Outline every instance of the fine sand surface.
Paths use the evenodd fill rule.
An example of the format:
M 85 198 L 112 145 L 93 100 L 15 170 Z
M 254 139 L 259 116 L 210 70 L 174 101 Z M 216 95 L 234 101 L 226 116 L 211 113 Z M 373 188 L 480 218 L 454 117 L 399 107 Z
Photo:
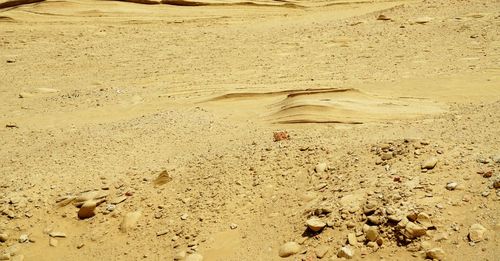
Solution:
M 500 2 L 496 0 L 460 1 L 443 0 L 387 1 L 268 0 L 124 1 L 73 0 L 20 1 L 0 0 L 0 260 L 340 260 L 498 260 L 500 253 Z

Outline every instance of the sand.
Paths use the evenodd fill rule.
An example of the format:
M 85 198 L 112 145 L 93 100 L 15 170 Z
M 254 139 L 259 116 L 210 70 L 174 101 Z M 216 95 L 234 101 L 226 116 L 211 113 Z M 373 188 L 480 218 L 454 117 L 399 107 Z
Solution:
M 0 105 L 0 257 L 7 260 L 200 260 L 334 260 L 351 255 L 354 260 L 422 260 L 426 258 L 449 260 L 495 260 L 499 254 L 500 140 L 500 12 L 499 1 L 245 1 L 143 1 L 139 3 L 85 0 L 26 2 L 0 1 Z M 314 232 L 305 223 L 311 219 L 327 225 Z M 274 141 L 274 132 L 288 133 L 283 140 Z M 286 250 L 290 257 L 280 257 L 284 246 L 300 247 Z M 86 203 L 84 219 L 78 217 L 79 208 Z M 434 167 L 423 167 L 429 159 Z

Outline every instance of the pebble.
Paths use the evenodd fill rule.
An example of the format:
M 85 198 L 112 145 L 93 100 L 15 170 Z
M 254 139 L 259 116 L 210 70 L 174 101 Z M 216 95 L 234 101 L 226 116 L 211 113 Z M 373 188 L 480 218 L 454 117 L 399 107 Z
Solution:
M 126 196 L 121 196 L 116 198 L 115 198 L 109 202 L 111 203 L 110 204 L 116 205 L 125 201 L 128 197 Z
M 172 179 L 169 174 L 166 170 L 165 170 L 161 172 L 153 182 L 155 186 L 160 186 L 170 182 Z
M 422 163 L 421 168 L 424 169 L 433 169 L 436 165 L 438 161 L 439 160 L 435 157 L 432 157 L 428 159 Z
M 112 204 L 108 204 L 106 207 L 106 209 L 108 212 L 112 212 L 116 209 L 116 205 Z
M 22 93 L 19 93 L 18 97 L 21 98 L 29 98 L 34 96 L 33 94 L 25 92 L 20 92 Z
M 411 239 L 416 238 L 422 236 L 426 234 L 426 229 L 423 227 L 412 222 L 408 222 L 405 227 L 404 230 L 404 235 Z
M 315 167 L 315 169 L 314 169 L 316 173 L 321 173 L 325 172 L 327 168 L 327 164 L 325 163 L 318 163 Z
M 469 229 L 469 235 L 468 233 L 469 240 L 475 243 L 477 243 L 483 240 L 484 240 L 485 234 L 487 230 L 481 224 L 477 224 L 478 223 L 471 225 L 471 227 Z
M 198 253 L 194 253 L 189 255 L 188 255 L 185 260 L 186 261 L 203 261 L 203 259 L 204 259 L 202 255 Z
M 190 216 L 189 215 L 185 213 L 181 215 L 180 219 L 183 220 L 188 220 L 186 219 Z
M 345 246 L 341 248 L 337 254 L 337 257 L 342 258 L 350 259 L 353 258 L 354 254 L 354 252 L 349 246 Z
M 57 238 L 56 237 L 62 238 L 66 238 L 66 234 L 62 232 L 54 231 L 56 232 L 50 232 L 49 235 L 51 237 Z
M 306 223 L 307 227 L 311 230 L 315 232 L 321 231 L 326 225 L 326 223 L 317 218 L 312 218 L 306 221 Z
M 390 20 L 392 19 L 383 14 L 380 14 L 377 18 L 377 20 L 385 21 Z
M 432 226 L 432 222 L 430 216 L 426 213 L 422 212 L 417 215 L 417 219 L 416 220 L 418 223 L 426 228 L 428 228 Z
M 385 152 L 387 153 L 382 153 L 381 158 L 383 160 L 388 160 L 392 159 L 394 155 L 393 154 L 392 152 Z
M 19 237 L 18 242 L 21 243 L 27 243 L 29 240 L 29 238 L 27 234 L 23 234 Z
M 142 212 L 140 211 L 136 211 L 134 212 L 130 212 L 125 215 L 120 225 L 120 229 L 122 232 L 126 232 L 131 229 L 135 227 L 139 219 L 142 215 Z
M 451 191 L 455 190 L 458 185 L 458 183 L 454 182 L 448 182 L 446 185 L 446 189 L 450 191 Z
M 2 243 L 7 241 L 9 237 L 8 234 L 4 233 L 0 233 L 0 242 L 2 242 Z
M 173 259 L 176 261 L 184 260 L 186 257 L 186 251 L 180 251 L 175 254 Z
M 430 17 L 424 16 L 426 17 L 420 17 L 415 19 L 414 22 L 418 24 L 424 24 L 429 22 L 433 19 Z
M 93 200 L 87 200 L 89 201 L 85 201 L 78 211 L 78 218 L 81 219 L 86 219 L 95 216 L 95 209 L 97 206 L 97 202 Z
M 301 248 L 299 244 L 295 242 L 291 241 L 293 242 L 288 242 L 282 245 L 279 249 L 279 256 L 282 257 L 287 257 L 291 256 L 300 252 Z
M 445 258 L 445 252 L 440 248 L 432 248 L 426 252 L 426 256 L 428 259 L 437 260 L 444 260 Z
M 377 227 L 375 227 L 371 226 L 365 233 L 366 235 L 366 239 L 372 242 L 374 242 L 378 239 L 379 235 L 379 233 Z
M 54 238 L 50 238 L 49 241 L 49 246 L 56 247 L 58 246 L 58 240 Z
M 355 234 L 356 233 L 349 233 L 347 237 L 348 239 L 348 243 L 352 246 L 357 246 L 358 242 L 357 243 L 357 238 Z
M 238 225 L 234 223 L 233 223 L 229 225 L 230 229 L 234 229 L 233 230 L 239 227 L 238 226 Z
M 316 257 L 320 259 L 324 257 L 327 253 L 329 249 L 329 246 L 325 245 L 321 245 L 321 246 L 316 247 L 315 251 Z

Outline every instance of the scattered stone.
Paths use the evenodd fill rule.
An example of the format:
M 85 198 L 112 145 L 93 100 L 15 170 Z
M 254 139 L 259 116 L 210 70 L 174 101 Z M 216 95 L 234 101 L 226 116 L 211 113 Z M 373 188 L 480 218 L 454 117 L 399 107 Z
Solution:
M 275 142 L 281 141 L 284 140 L 289 140 L 290 138 L 290 137 L 287 131 L 277 131 L 273 133 L 273 138 Z
M 423 227 L 412 222 L 408 222 L 405 227 L 403 233 L 407 238 L 412 239 L 425 235 L 427 230 Z
M 21 243 L 25 243 L 29 242 L 29 238 L 27 234 L 23 234 L 19 237 L 18 242 Z
M 348 243 L 352 246 L 356 246 L 358 245 L 357 238 L 355 233 L 349 233 L 347 239 L 348 237 Z
M 325 172 L 327 168 L 327 164 L 325 163 L 318 163 L 315 167 L 315 172 L 317 173 L 321 173 Z
M 493 176 L 493 171 L 490 170 L 485 172 L 484 171 L 483 176 L 485 178 L 489 178 Z
M 231 225 L 230 223 L 230 227 L 229 225 L 230 229 L 234 229 L 233 230 L 237 228 L 239 226 L 237 224 L 233 223 Z
M 478 223 L 474 224 L 469 228 L 469 232 L 468 236 L 470 241 L 476 243 L 477 243 L 483 240 L 485 236 L 485 234 L 487 230 L 480 224 L 476 224 Z
M 381 159 L 384 160 L 389 160 L 393 158 L 393 156 L 394 156 L 392 152 L 384 152 L 383 154 L 382 152 Z
M 321 246 L 316 247 L 315 251 L 316 257 L 320 259 L 324 257 L 327 253 L 329 249 L 329 246 L 325 245 L 321 245 Z
M 198 253 L 193 253 L 189 255 L 188 255 L 185 260 L 186 261 L 203 261 L 203 259 L 204 259 L 202 255 Z
M 418 17 L 420 18 L 416 18 L 414 21 L 415 23 L 420 24 L 425 24 L 431 21 L 433 19 L 430 17 Z
M 458 185 L 458 183 L 454 182 L 448 182 L 446 185 L 446 189 L 450 191 L 452 191 L 456 189 Z
M 116 205 L 112 204 L 108 204 L 106 207 L 106 211 L 111 212 L 112 212 L 116 209 Z
M 80 249 L 84 247 L 86 245 L 84 243 L 80 243 L 77 245 L 77 249 Z
M 172 179 L 169 174 L 166 170 L 163 170 L 153 182 L 156 187 L 163 185 L 171 181 L 172 181 Z
M 2 243 L 7 241 L 9 237 L 7 233 L 0 233 L 0 242 L 2 242 Z
M 170 231 L 166 229 L 164 230 L 159 231 L 155 234 L 158 236 L 161 236 L 166 234 Z
M 433 248 L 431 249 L 426 251 L 426 258 L 434 260 L 444 260 L 445 258 L 445 252 L 440 248 Z
M 50 237 L 57 238 L 66 238 L 66 234 L 62 232 L 54 231 L 52 232 L 50 232 L 49 235 Z
M 185 213 L 181 215 L 180 219 L 183 220 L 187 220 L 189 216 L 187 213 Z
M 390 20 L 392 19 L 383 14 L 380 14 L 377 18 L 377 20 L 386 21 Z
M 307 227 L 311 230 L 315 232 L 318 232 L 322 230 L 326 225 L 326 223 L 317 218 L 312 218 L 306 221 L 306 223 Z
M 439 160 L 435 157 L 432 157 L 428 159 L 422 163 L 421 168 L 424 169 L 428 169 L 426 170 L 433 169 L 435 167 L 438 161 Z
M 282 245 L 279 250 L 279 256 L 282 257 L 287 257 L 291 256 L 300 252 L 301 248 L 299 244 L 295 242 L 291 241 L 293 242 L 288 242 Z
M 128 197 L 126 196 L 119 196 L 121 197 L 114 198 L 114 199 L 110 201 L 110 204 L 117 205 L 125 201 Z
M 374 242 L 378 239 L 379 235 L 379 233 L 377 227 L 375 227 L 371 226 L 365 233 L 366 239 L 372 242 Z
M 499 189 L 500 187 L 500 179 L 498 179 L 494 181 L 493 186 L 495 189 Z
M 341 248 L 337 254 L 337 257 L 342 258 L 350 259 L 353 258 L 354 254 L 354 252 L 349 246 L 345 246 Z
M 499 163 L 500 163 L 500 154 L 498 154 L 493 156 L 490 158 L 494 161 L 492 162 Z
M 86 219 L 95 216 L 95 212 L 94 212 L 97 206 L 97 202 L 94 200 L 89 200 L 85 202 L 84 202 L 82 206 L 80 208 L 78 212 L 78 218 L 81 219 Z
M 49 246 L 56 247 L 58 246 L 58 240 L 54 238 L 49 238 Z
M 186 257 L 186 251 L 180 251 L 175 254 L 173 259 L 176 261 L 180 261 L 185 259 Z
M 430 216 L 426 213 L 422 212 L 417 215 L 417 219 L 416 220 L 418 223 L 426 228 L 432 227 L 432 224 Z
M 128 213 L 124 216 L 120 226 L 120 230 L 123 232 L 126 232 L 135 227 L 138 221 L 142 214 L 142 212 L 140 211 L 136 211 L 134 212 L 130 212 Z

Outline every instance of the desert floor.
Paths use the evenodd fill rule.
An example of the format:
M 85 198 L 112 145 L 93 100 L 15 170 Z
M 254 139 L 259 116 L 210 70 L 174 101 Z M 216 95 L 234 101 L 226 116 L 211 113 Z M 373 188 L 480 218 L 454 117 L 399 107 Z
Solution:
M 201 1 L 194 7 L 183 1 L 150 5 L 124 2 L 88 0 L 48 1 L 0 9 L 0 260 L 339 260 L 498 260 L 500 253 L 500 2 L 496 0 L 458 1 L 447 0 L 401 1 L 259 1 L 240 3 L 233 1 Z

